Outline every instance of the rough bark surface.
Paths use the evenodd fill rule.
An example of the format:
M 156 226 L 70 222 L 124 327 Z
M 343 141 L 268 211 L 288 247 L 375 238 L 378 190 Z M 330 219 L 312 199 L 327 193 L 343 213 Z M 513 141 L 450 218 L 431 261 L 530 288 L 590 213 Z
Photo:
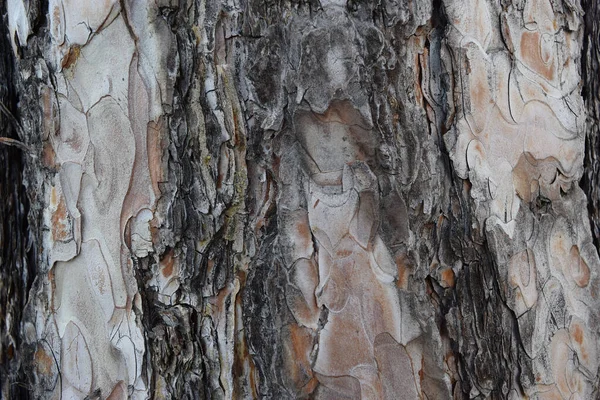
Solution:
M 2 173 L 0 314 L 5 322 L 0 336 L 2 398 L 200 399 L 283 398 L 343 399 L 597 398 L 599 381 L 600 305 L 598 130 L 598 3 L 591 0 L 421 0 L 178 0 L 138 1 L 0 0 L 4 20 L 0 30 L 1 116 L 0 162 L 5 166 Z
M 29 203 L 26 190 L 23 184 L 23 170 L 24 160 L 21 153 L 23 149 L 18 146 L 18 136 L 19 125 L 14 115 L 18 116 L 15 89 L 12 83 L 15 78 L 14 64 L 10 47 L 7 25 L 2 23 L 0 27 L 0 48 L 8 51 L 0 51 L 0 128 L 0 319 L 2 323 L 0 330 L 0 397 L 5 398 L 26 397 L 29 391 L 23 371 L 20 367 L 23 360 L 23 343 L 20 331 L 23 310 L 27 301 L 28 293 L 35 274 L 36 259 L 35 254 L 35 228 L 30 229 L 28 218 Z

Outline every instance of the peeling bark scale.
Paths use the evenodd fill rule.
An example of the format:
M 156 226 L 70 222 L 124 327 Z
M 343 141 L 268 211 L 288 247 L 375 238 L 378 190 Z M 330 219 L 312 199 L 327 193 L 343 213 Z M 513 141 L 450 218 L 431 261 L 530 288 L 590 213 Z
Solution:
M 600 382 L 600 163 L 599 2 L 592 0 L 225 0 L 0 0 L 3 17 L 0 27 L 0 225 L 0 389 L 2 398 L 69 399 L 596 399 Z

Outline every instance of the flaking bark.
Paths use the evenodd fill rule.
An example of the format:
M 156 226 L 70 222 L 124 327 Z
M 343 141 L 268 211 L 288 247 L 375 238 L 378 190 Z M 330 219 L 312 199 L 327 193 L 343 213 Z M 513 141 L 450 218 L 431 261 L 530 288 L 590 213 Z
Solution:
M 409 399 L 424 398 L 594 398 L 598 396 L 600 322 L 597 315 L 600 284 L 598 247 L 598 5 L 593 1 L 520 0 L 495 2 L 483 0 L 385 1 L 134 0 L 94 2 L 11 0 L 0 3 L 4 18 L 0 28 L 1 126 L 0 158 L 2 173 L 0 314 L 5 322 L 0 337 L 2 398 L 14 398 L 317 398 Z

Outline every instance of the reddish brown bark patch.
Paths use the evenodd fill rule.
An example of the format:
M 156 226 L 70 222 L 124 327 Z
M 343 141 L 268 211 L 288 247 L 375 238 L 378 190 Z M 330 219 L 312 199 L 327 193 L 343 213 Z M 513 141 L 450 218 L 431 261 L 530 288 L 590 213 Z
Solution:
M 546 63 L 542 60 L 540 42 L 541 37 L 539 32 L 524 32 L 521 38 L 520 49 L 521 57 L 528 65 L 531 68 L 549 81 L 554 81 L 554 71 L 552 63 Z
M 36 368 L 39 373 L 43 375 L 50 375 L 52 371 L 52 367 L 54 362 L 52 357 L 49 355 L 47 353 L 42 347 L 38 347 L 35 352 L 34 357 Z
M 51 218 L 52 228 L 52 236 L 54 241 L 67 241 L 71 236 L 71 234 L 67 220 L 68 217 L 66 204 L 63 197 L 61 196 L 56 210 L 53 214 Z

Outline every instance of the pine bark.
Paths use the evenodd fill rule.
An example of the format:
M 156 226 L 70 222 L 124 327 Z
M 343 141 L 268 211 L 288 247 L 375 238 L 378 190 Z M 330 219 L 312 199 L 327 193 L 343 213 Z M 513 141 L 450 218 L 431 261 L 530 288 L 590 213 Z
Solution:
M 595 0 L 380 0 L 178 0 L 138 1 L 0 0 L 4 20 L 0 26 L 0 194 L 0 314 L 1 398 L 310 399 L 506 399 L 597 398 L 600 373 L 599 161 L 599 6 Z

